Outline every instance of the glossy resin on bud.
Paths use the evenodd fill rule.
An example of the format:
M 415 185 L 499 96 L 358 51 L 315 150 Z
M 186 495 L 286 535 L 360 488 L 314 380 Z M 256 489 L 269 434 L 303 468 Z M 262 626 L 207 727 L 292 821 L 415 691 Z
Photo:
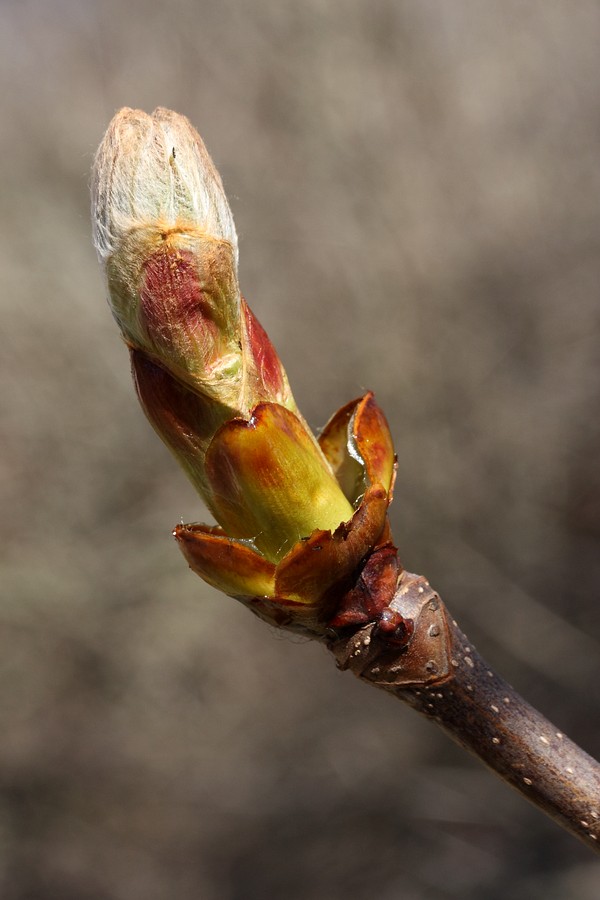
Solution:
M 218 526 L 190 525 L 177 527 L 175 536 L 191 567 L 208 582 L 237 597 L 262 617 L 294 627 L 325 628 L 330 621 L 341 627 L 380 615 L 396 578 L 386 517 L 394 475 L 394 452 L 386 421 L 370 394 L 342 408 L 317 441 L 296 407 L 283 367 L 267 335 L 240 294 L 237 275 L 238 247 L 234 224 L 220 178 L 201 139 L 186 118 L 162 108 L 151 114 L 125 108 L 114 117 L 96 156 L 93 179 L 94 240 L 107 277 L 111 309 L 130 351 L 133 376 L 140 401 L 151 424 L 179 461 L 218 522 Z
M 320 448 L 353 514 L 337 526 L 313 523 L 314 529 L 289 547 L 266 546 L 252 531 L 234 538 L 242 508 L 238 495 L 255 499 L 263 488 L 265 501 L 258 500 L 259 511 L 252 514 L 260 517 L 261 502 L 265 502 L 264 521 L 275 523 L 262 534 L 286 534 L 276 521 L 278 484 L 260 483 L 273 477 L 252 466 L 255 436 L 250 437 L 246 459 L 242 462 L 243 445 L 251 431 L 251 423 L 231 423 L 217 435 L 215 452 L 211 444 L 207 469 L 218 497 L 233 508 L 221 510 L 221 521 L 229 523 L 225 529 L 196 524 L 177 526 L 175 535 L 192 569 L 214 586 L 245 603 L 262 618 L 277 624 L 301 630 L 321 631 L 331 625 L 342 627 L 379 619 L 392 598 L 400 571 L 387 524 L 387 508 L 391 501 L 395 470 L 395 457 L 387 421 L 370 393 L 339 410 L 319 437 Z M 222 437 L 239 443 L 227 456 L 234 470 L 223 476 L 214 462 L 213 452 L 220 458 Z M 270 428 L 270 410 L 258 407 L 257 414 L 265 429 L 265 440 L 273 439 L 274 453 L 287 436 L 277 438 Z M 301 480 L 287 488 L 289 499 L 304 492 Z M 311 489 L 309 480 L 301 503 L 308 512 Z M 321 490 L 330 481 L 315 479 Z M 239 486 L 227 484 L 233 478 L 239 479 Z M 362 572 L 361 590 L 355 585 Z M 285 434 L 280 423 L 276 430 Z M 251 481 L 246 493 L 244 483 Z M 293 480 L 293 467 L 288 476 Z

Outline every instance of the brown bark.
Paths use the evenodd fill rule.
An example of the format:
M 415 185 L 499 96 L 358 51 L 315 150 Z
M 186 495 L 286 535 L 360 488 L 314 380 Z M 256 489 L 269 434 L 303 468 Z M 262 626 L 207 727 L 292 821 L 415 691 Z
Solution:
M 328 642 L 340 668 L 349 669 L 359 678 L 393 694 L 439 724 L 453 739 L 475 754 L 501 777 L 577 837 L 598 852 L 600 848 L 600 765 L 529 704 L 488 666 L 454 622 L 439 597 L 424 578 L 404 572 L 391 607 L 415 622 L 414 635 L 406 647 L 400 648 L 389 643 L 373 622 L 348 636 L 333 638 Z

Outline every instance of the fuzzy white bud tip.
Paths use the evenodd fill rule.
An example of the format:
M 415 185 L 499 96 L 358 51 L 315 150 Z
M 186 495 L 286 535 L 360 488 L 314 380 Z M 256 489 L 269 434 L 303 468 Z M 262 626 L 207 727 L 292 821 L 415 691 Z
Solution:
M 237 262 L 237 237 L 233 220 L 220 177 L 199 135 L 186 117 L 164 108 L 158 108 L 150 115 L 140 110 L 123 108 L 115 115 L 97 152 L 93 171 L 92 212 L 95 246 L 102 262 L 117 251 L 123 238 L 134 229 L 160 224 L 169 229 L 190 226 L 214 238 L 228 241 L 232 245 Z

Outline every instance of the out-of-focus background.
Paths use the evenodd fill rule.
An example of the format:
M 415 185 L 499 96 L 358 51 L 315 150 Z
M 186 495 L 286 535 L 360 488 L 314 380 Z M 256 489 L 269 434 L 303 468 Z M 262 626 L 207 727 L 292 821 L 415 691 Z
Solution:
M 111 319 L 90 238 L 88 184 L 94 150 L 116 108 L 168 106 L 188 115 L 202 134 L 223 176 L 240 233 L 241 287 L 279 349 L 302 409 L 316 429 L 341 404 L 371 387 L 388 414 L 400 457 L 392 520 L 406 567 L 428 575 L 485 657 L 560 727 L 595 755 L 600 752 L 598 717 L 600 545 L 600 298 L 600 6 L 594 2 L 481 3 L 476 0 L 307 0 L 303 3 L 110 0 L 2 0 L 0 6 L 1 340 L 0 895 L 5 900 L 238 900 L 257 898 L 461 900 L 596 900 L 600 871 L 591 854 L 407 708 L 337 672 L 323 649 L 277 634 L 190 574 L 169 533 L 174 523 L 204 519 L 203 507 L 137 408 L 123 345 Z

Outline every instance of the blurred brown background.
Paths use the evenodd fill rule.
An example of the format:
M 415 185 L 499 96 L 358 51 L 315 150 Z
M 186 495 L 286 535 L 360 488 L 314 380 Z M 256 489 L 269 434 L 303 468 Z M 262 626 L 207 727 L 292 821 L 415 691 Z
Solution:
M 324 650 L 271 632 L 239 606 L 210 590 L 189 572 L 169 534 L 175 522 L 203 519 L 201 505 L 139 411 L 90 240 L 88 182 L 93 152 L 117 107 L 167 105 L 191 117 L 222 173 L 239 229 L 242 288 L 279 349 L 300 403 L 314 427 L 366 387 L 374 389 L 391 422 L 401 461 L 392 521 L 406 567 L 427 574 L 486 657 L 559 726 L 595 755 L 600 752 L 598 719 L 600 543 L 600 299 L 600 3 L 586 2 L 308 0 L 304 3 L 80 0 L 2 0 L 0 7 L 1 130 L 1 374 L 0 895 L 4 900 L 248 900 L 259 898 L 595 900 L 600 890 L 600 870 L 589 853 L 414 713 L 335 670 Z

